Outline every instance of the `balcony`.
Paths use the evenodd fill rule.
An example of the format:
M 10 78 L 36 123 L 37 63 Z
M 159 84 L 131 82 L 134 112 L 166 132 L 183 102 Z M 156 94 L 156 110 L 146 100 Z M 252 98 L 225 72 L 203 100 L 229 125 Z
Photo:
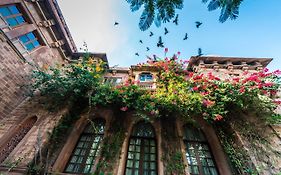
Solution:
M 140 82 L 137 84 L 140 88 L 150 90 L 155 90 L 156 88 L 156 83 L 152 81 L 147 81 L 145 82 Z

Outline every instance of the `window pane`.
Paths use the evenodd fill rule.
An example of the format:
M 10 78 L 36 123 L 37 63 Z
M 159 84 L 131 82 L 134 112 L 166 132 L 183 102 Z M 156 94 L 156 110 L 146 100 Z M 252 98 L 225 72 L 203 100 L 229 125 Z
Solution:
M 36 39 L 35 38 L 35 37 L 33 33 L 31 32 L 27 34 L 26 34 L 29 39 L 30 40 Z
M 152 79 L 152 74 L 144 73 L 142 74 L 140 74 L 139 80 L 142 81 L 152 81 L 153 77 Z
M 25 22 L 25 21 L 22 16 L 17 16 L 16 19 L 19 25 L 20 24 L 21 24 Z
M 14 19 L 16 18 L 7 18 L 6 20 L 10 27 L 11 26 L 12 27 L 18 25 L 18 22 Z
M 85 128 L 79 139 L 75 149 L 74 150 L 71 156 L 70 161 L 66 167 L 65 172 L 72 173 L 89 174 L 95 162 L 95 159 L 98 153 L 98 152 L 100 145 L 100 140 L 102 140 L 103 136 L 104 135 L 97 132 L 88 133 L 90 132 L 88 131 L 95 131 L 93 130 L 88 130 L 93 126 L 89 123 Z M 94 120 L 93 125 L 99 125 L 99 122 L 100 121 L 95 121 Z M 75 164 L 74 168 L 70 168 L 74 165 L 72 164 Z M 104 121 L 101 122 L 105 125 Z
M 130 169 L 126 169 L 126 175 L 133 175 L 132 170 Z
M 27 36 L 25 35 L 23 35 L 18 38 L 24 43 L 28 42 L 29 40 Z
M 130 145 L 129 145 L 127 158 L 125 174 L 127 174 L 131 173 L 135 175 L 136 174 L 142 174 L 140 175 L 148 174 L 152 174 L 157 175 L 157 157 L 156 152 L 154 131 L 152 125 L 148 123 L 142 122 L 136 124 L 133 128 L 132 135 L 129 141 Z
M 133 167 L 133 161 L 132 160 L 128 160 L 127 163 L 127 167 Z
M 146 137 L 150 138 L 154 138 L 154 130 L 151 124 L 144 122 L 140 122 L 136 124 L 133 129 L 132 136 Z
M 0 12 L 3 17 L 8 16 L 12 15 L 11 14 L 7 7 L 0 7 Z
M 27 50 L 29 51 L 33 49 L 34 47 L 32 43 L 27 44 L 25 45 Z
M 20 13 L 16 6 L 14 5 L 8 7 L 12 14 L 19 14 Z
M 188 162 L 189 168 L 190 173 L 195 174 L 206 175 L 210 175 L 214 174 L 217 175 L 217 171 L 215 167 L 214 161 L 207 143 L 207 141 L 201 130 L 193 127 L 191 126 L 185 126 L 184 131 L 184 142 L 186 146 L 186 158 Z

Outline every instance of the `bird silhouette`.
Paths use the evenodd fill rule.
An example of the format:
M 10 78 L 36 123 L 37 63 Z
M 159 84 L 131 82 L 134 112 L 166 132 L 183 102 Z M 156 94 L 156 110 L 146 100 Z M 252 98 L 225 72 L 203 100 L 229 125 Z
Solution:
M 164 31 L 165 29 L 165 34 L 164 32 L 165 35 L 169 33 L 169 32 L 165 26 Z
M 150 35 L 148 36 L 152 37 L 154 35 L 153 32 L 150 31 Z
M 139 53 L 135 53 L 136 56 L 139 56 Z
M 198 55 L 196 56 L 200 56 L 199 57 L 203 55 L 202 50 L 201 48 L 198 48 Z
M 151 49 L 148 47 L 146 47 L 146 51 L 149 51 Z
M 157 47 L 162 47 L 163 49 L 164 45 L 164 44 L 162 40 L 162 37 L 160 35 L 157 45 Z
M 183 40 L 187 40 L 188 38 L 188 34 L 186 32 L 185 35 L 183 39 Z
M 198 28 L 204 23 L 197 21 L 194 23 L 196 24 L 196 28 Z
M 174 22 L 177 26 L 178 24 L 178 13 L 173 21 L 173 24 Z
M 115 22 L 114 25 L 115 26 L 119 25 L 119 23 L 117 22 Z
M 143 44 L 143 41 L 141 40 L 138 41 L 142 44 Z

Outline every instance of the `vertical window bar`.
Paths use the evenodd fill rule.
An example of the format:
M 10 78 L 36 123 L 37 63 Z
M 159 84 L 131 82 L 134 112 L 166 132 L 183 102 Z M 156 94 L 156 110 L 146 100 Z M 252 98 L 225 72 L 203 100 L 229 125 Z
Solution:
M 184 126 L 184 141 L 186 148 L 186 158 L 188 162 L 189 170 L 190 174 L 193 175 L 218 175 L 218 174 L 212 154 L 210 149 L 209 148 L 208 143 L 204 135 L 201 130 L 188 125 Z
M 65 172 L 70 173 L 77 173 L 86 174 L 91 173 L 91 170 L 95 162 L 95 158 L 96 158 L 99 152 L 102 140 L 104 135 L 105 125 L 105 121 L 103 120 L 95 120 L 92 125 L 89 123 L 85 128 L 80 137 L 73 152 L 65 169 Z
M 143 122 L 139 122 L 134 126 L 129 142 L 127 159 L 126 166 L 125 175 L 141 175 L 145 174 L 152 175 L 157 175 L 157 156 L 156 141 L 155 137 L 154 130 L 151 124 Z

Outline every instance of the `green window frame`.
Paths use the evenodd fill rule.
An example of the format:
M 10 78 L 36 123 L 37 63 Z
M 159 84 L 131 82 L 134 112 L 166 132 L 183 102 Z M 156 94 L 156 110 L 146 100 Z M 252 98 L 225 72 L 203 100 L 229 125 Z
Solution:
M 0 8 L 0 13 L 4 19 L 9 25 L 9 26 L 14 27 L 21 25 L 25 23 L 26 23 L 26 21 L 23 15 L 20 11 L 20 9 L 16 6 L 18 5 L 12 4 L 14 5 L 2 6 Z
M 185 125 L 184 128 L 184 136 L 183 140 L 185 145 L 186 155 L 186 157 L 188 164 L 190 175 L 219 175 L 214 158 L 213 157 L 211 150 L 206 139 L 206 138 L 203 133 L 200 129 L 190 125 Z
M 95 163 L 96 157 L 98 156 L 100 149 L 102 140 L 103 140 L 105 128 L 105 121 L 102 119 L 97 119 L 87 124 L 87 125 L 81 135 L 74 149 L 66 167 L 65 170 L 66 173 L 81 174 L 87 174 L 92 172 L 92 168 Z
M 127 153 L 127 159 L 126 164 L 125 175 L 158 175 L 157 170 L 158 172 L 157 165 L 157 145 L 154 131 L 153 127 L 150 123 L 146 123 L 142 121 L 142 122 L 137 123 L 133 128 L 133 130 L 129 140 L 128 150 Z

